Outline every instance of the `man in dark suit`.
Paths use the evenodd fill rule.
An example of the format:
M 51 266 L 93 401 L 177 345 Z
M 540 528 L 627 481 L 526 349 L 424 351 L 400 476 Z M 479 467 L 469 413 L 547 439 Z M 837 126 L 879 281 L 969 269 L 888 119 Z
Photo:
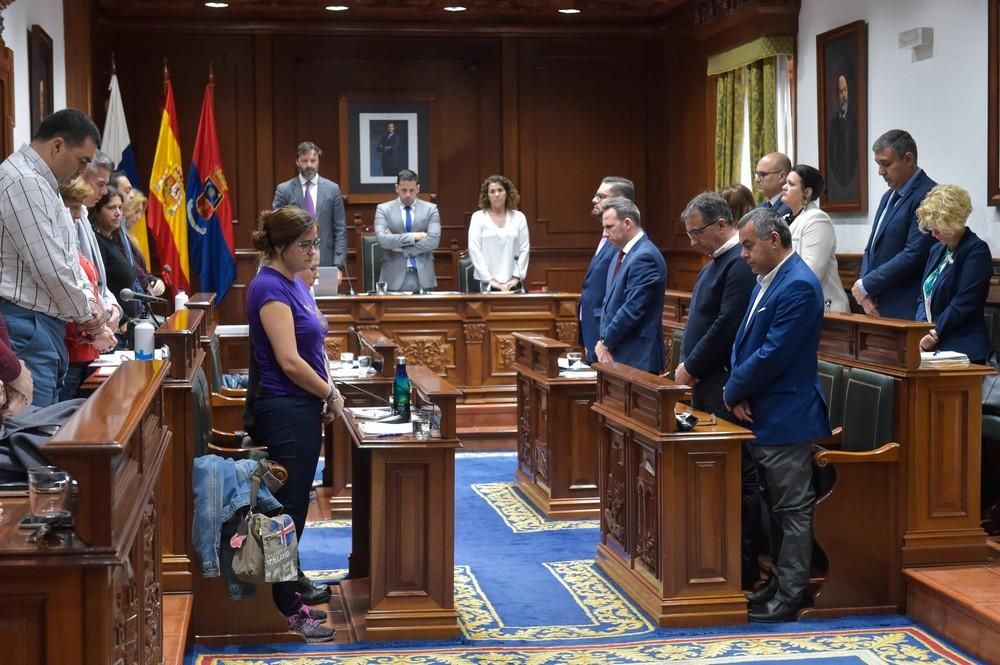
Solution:
M 294 205 L 310 213 L 317 221 L 320 230 L 321 252 L 321 265 L 343 267 L 346 260 L 346 222 L 343 198 L 338 184 L 318 175 L 319 162 L 322 151 L 316 144 L 306 141 L 298 145 L 296 153 L 296 165 L 300 175 L 277 186 L 272 206 L 276 208 L 288 205 Z
M 828 123 L 826 159 L 827 191 L 833 200 L 850 200 L 858 197 L 857 167 L 858 151 L 857 120 L 850 99 L 847 77 L 841 74 L 838 79 L 838 103 L 836 111 Z
M 774 622 L 792 619 L 803 602 L 809 580 L 812 549 L 812 510 L 816 498 L 812 485 L 812 442 L 830 436 L 829 420 L 817 373 L 817 353 L 824 312 L 822 286 L 808 265 L 792 250 L 790 229 L 772 210 L 754 209 L 738 223 L 742 255 L 758 279 L 736 337 L 731 356 L 731 375 L 724 388 L 724 402 L 736 418 L 748 425 L 755 435 L 751 450 L 771 513 L 772 536 L 772 578 L 766 587 L 749 595 L 750 605 L 748 617 L 751 621 Z
M 893 129 L 880 136 L 873 145 L 874 157 L 881 175 L 890 188 L 882 197 L 874 219 L 873 228 L 862 258 L 860 277 L 852 287 L 852 294 L 868 315 L 914 320 L 923 271 L 934 239 L 920 232 L 915 211 L 928 191 L 936 184 L 917 164 L 917 149 L 914 139 L 907 131 Z
M 660 251 L 642 230 L 639 210 L 631 200 L 615 196 L 603 202 L 602 224 L 610 242 L 619 249 L 608 272 L 605 298 L 602 309 L 600 337 L 595 346 L 595 353 L 599 362 L 619 362 L 656 374 L 664 369 L 664 350 L 662 320 L 666 274 L 666 265 Z
M 757 189 L 765 198 L 758 204 L 757 208 L 769 208 L 774 210 L 779 216 L 783 217 L 792 211 L 781 200 L 786 177 L 792 166 L 791 162 L 787 155 L 779 152 L 773 152 L 765 155 L 759 159 L 755 172 L 756 185 Z
M 396 132 L 395 122 L 388 122 L 386 132 L 377 145 L 376 149 L 381 155 L 382 176 L 396 176 L 400 170 L 406 167 L 402 162 L 401 144 L 399 135 Z
M 729 376 L 730 356 L 740 322 L 746 311 L 750 294 L 755 285 L 755 277 L 747 264 L 740 256 L 741 248 L 729 205 L 718 193 L 706 192 L 698 195 L 688 204 L 681 217 L 692 247 L 713 258 L 699 273 L 692 294 L 691 306 L 681 349 L 681 362 L 675 370 L 675 381 L 692 387 L 692 407 L 727 419 L 732 419 L 723 402 L 723 388 Z M 742 540 L 741 556 L 743 588 L 751 589 L 758 577 L 756 537 L 760 530 L 761 499 L 758 479 L 749 444 L 744 442 L 742 454 L 741 480 Z
M 595 363 L 597 359 L 594 348 L 600 335 L 600 321 L 606 286 L 608 269 L 618 250 L 602 232 L 602 237 L 585 274 L 578 303 L 579 343 L 584 350 L 587 364 Z M 609 175 L 602 180 L 592 200 L 592 216 L 600 225 L 603 212 L 601 206 L 604 201 L 613 197 L 622 197 L 634 201 L 634 184 L 626 178 Z

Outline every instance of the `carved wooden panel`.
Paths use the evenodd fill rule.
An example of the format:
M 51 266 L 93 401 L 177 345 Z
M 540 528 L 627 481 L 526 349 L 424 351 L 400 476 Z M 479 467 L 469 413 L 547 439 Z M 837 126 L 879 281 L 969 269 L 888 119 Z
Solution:
M 0 642 L 3 652 L 3 663 L 11 665 L 33 665 L 42 663 L 46 654 L 47 628 L 55 628 L 47 619 L 47 607 L 46 598 L 42 595 L 24 595 L 4 594 L 4 603 L 0 603 Z
M 686 455 L 683 462 L 687 467 L 685 475 L 687 482 L 685 493 L 687 501 L 685 520 L 687 525 L 686 578 L 689 584 L 722 582 L 736 571 L 726 571 L 726 550 L 727 544 L 718 532 L 731 516 L 726 514 L 731 497 L 727 496 L 727 459 L 724 452 L 700 452 Z
M 603 435 L 603 444 L 608 448 L 603 458 L 608 461 L 604 480 L 602 506 L 603 510 L 601 528 L 606 543 L 615 547 L 623 553 L 627 551 L 626 526 L 627 515 L 626 506 L 627 498 L 626 441 L 624 432 L 605 423 Z
M 445 332 L 435 332 L 409 333 L 399 332 L 393 335 L 394 340 L 398 346 L 397 356 L 405 356 L 409 365 L 422 365 L 434 372 L 443 376 L 447 374 L 448 370 L 455 367 L 455 351 L 454 346 Z
M 548 404 L 548 392 L 537 388 L 535 392 L 534 418 L 533 422 L 534 442 L 535 480 L 546 488 L 550 486 L 549 473 L 550 453 L 547 428 L 545 424 L 549 419 Z
M 491 379 L 509 381 L 509 377 L 517 374 L 514 365 L 516 353 L 513 332 L 530 333 L 536 333 L 542 335 L 549 335 L 551 331 L 551 323 L 547 322 L 543 325 L 531 324 L 513 326 L 504 321 L 500 323 L 488 323 L 488 331 L 489 349 L 487 374 Z
M 659 567 L 659 484 L 658 471 L 659 463 L 657 450 L 651 446 L 642 444 L 639 439 L 633 437 L 635 466 L 633 472 L 635 480 L 635 492 L 634 553 L 638 560 L 637 564 L 643 565 L 648 572 L 658 579 L 662 576 Z
M 116 567 L 112 575 L 112 614 L 113 646 L 111 663 L 138 664 L 140 655 L 140 590 L 139 581 L 136 577 L 136 570 L 141 560 L 141 551 L 133 550 L 132 554 L 126 561 L 126 565 Z
M 569 486 L 571 490 L 591 492 L 597 490 L 598 480 L 598 449 L 599 434 L 597 414 L 590 408 L 594 400 L 592 391 L 587 397 L 573 400 L 570 407 L 569 421 L 570 427 L 568 439 L 570 448 L 568 463 Z M 555 427 L 562 428 L 564 423 L 556 422 Z
M 388 597 L 397 592 L 424 591 L 428 586 L 427 573 L 428 568 L 426 535 L 427 519 L 428 466 L 419 462 L 388 462 L 385 471 L 385 481 L 390 488 L 387 494 L 394 502 L 386 507 L 386 542 L 384 546 L 388 551 L 395 553 L 392 558 L 398 565 L 388 567 L 385 584 Z
M 518 463 L 519 469 L 530 477 L 533 477 L 533 448 L 532 433 L 534 429 L 532 416 L 533 412 L 533 385 L 530 380 L 519 377 L 517 385 L 518 413 L 517 427 L 518 431 Z

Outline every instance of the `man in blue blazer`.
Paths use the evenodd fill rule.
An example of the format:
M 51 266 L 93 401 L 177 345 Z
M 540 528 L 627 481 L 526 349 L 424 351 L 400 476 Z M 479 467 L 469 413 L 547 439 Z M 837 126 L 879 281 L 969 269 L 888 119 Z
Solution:
M 577 307 L 577 316 L 579 323 L 579 344 L 584 350 L 588 365 L 596 361 L 595 345 L 600 336 L 600 321 L 606 286 L 608 269 L 618 250 L 613 244 L 609 242 L 602 232 L 602 238 L 585 274 Z M 609 175 L 602 180 L 592 200 L 592 216 L 600 225 L 603 212 L 600 205 L 611 197 L 622 197 L 634 201 L 634 184 L 626 178 Z
M 764 199 L 758 204 L 757 208 L 768 208 L 774 210 L 779 216 L 783 217 L 791 212 L 788 206 L 782 201 L 783 189 L 787 176 L 791 169 L 792 165 L 788 156 L 779 152 L 772 152 L 761 157 L 758 162 L 754 173 L 757 191 L 764 195 Z
M 600 337 L 595 346 L 595 353 L 599 362 L 620 362 L 658 375 L 665 368 L 662 320 L 666 274 L 666 265 L 660 251 L 642 230 L 639 210 L 631 200 L 614 196 L 603 203 L 602 225 L 611 243 L 619 248 L 608 272 L 605 297 L 602 309 Z
M 881 175 L 890 188 L 882 197 L 875 216 L 872 231 L 862 258 L 860 277 L 852 287 L 852 294 L 868 315 L 913 320 L 923 272 L 934 238 L 919 232 L 916 210 L 926 194 L 936 184 L 917 164 L 917 149 L 914 139 L 907 131 L 893 129 L 880 136 L 873 145 L 874 157 Z
M 299 144 L 296 153 L 296 165 L 300 175 L 278 185 L 275 192 L 272 209 L 292 204 L 311 213 L 319 225 L 321 246 L 320 257 L 321 265 L 343 267 L 346 260 L 346 219 L 343 198 L 338 184 L 318 175 L 319 162 L 322 151 L 315 143 L 307 141 Z
M 779 532 L 772 540 L 772 577 L 767 587 L 750 595 L 749 620 L 761 622 L 774 622 L 792 619 L 803 602 L 809 579 L 812 548 L 812 510 L 816 498 L 812 485 L 812 442 L 830 436 L 829 420 L 817 373 L 817 353 L 824 312 L 823 290 L 814 273 L 791 248 L 791 234 L 787 224 L 770 209 L 753 209 L 738 224 L 742 255 L 758 279 L 732 348 L 730 377 L 724 389 L 724 401 L 735 417 L 748 425 L 755 435 L 751 450 L 771 513 L 772 529 Z

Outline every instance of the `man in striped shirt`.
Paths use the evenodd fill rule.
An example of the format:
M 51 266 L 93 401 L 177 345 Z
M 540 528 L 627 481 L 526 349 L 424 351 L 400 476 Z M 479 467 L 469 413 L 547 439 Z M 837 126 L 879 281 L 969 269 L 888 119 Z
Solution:
M 58 389 L 68 365 L 65 341 L 65 321 L 76 321 L 85 335 L 104 327 L 105 317 L 79 264 L 76 233 L 63 213 L 64 205 L 59 195 L 59 186 L 79 175 L 93 158 L 100 141 L 98 129 L 88 116 L 76 109 L 64 109 L 51 115 L 42 122 L 30 144 L 24 145 L 0 164 L 0 310 L 8 325 L 11 347 L 32 373 L 34 381 L 33 405 L 46 406 L 57 401 Z

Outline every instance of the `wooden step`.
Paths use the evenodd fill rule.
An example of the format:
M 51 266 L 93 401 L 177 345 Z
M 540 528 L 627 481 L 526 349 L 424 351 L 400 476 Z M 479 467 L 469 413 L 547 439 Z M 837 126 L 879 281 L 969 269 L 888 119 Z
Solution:
M 915 568 L 904 568 L 904 574 L 907 590 L 907 615 L 950 641 L 961 649 L 985 662 L 1000 663 L 1000 566 L 995 560 L 987 564 Z
M 169 593 L 164 595 L 162 600 L 163 622 L 163 665 L 183 665 L 185 654 L 193 605 L 193 598 L 191 593 Z

